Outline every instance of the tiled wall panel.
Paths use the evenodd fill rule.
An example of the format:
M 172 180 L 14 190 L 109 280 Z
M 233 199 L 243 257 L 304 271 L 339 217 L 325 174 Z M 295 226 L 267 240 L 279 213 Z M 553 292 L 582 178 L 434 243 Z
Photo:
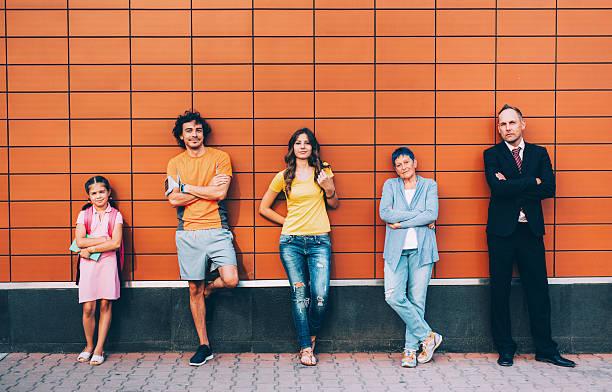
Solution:
M 489 274 L 485 231 L 489 190 L 483 176 L 482 151 L 498 141 L 494 115 L 505 102 L 522 107 L 527 123 L 526 140 L 547 147 L 557 174 L 557 198 L 544 202 L 548 276 L 611 276 L 612 210 L 612 77 L 612 7 L 606 1 L 540 0 L 403 1 L 393 0 L 172 0 L 68 0 L 26 1 L 6 0 L 0 12 L 0 133 L 0 282 L 74 280 L 75 260 L 67 251 L 77 214 L 86 199 L 82 183 L 94 173 L 109 177 L 126 223 L 127 266 L 123 274 L 127 280 L 174 280 L 179 278 L 174 239 L 176 216 L 161 194 L 167 160 L 180 151 L 170 133 L 176 114 L 193 107 L 209 119 L 214 132 L 206 142 L 230 153 L 235 173 L 227 201 L 242 279 L 285 279 L 277 253 L 280 228 L 258 215 L 259 201 L 275 172 L 282 169 L 287 139 L 296 128 L 313 128 L 322 144 L 322 157 L 333 165 L 342 207 L 330 213 L 334 251 L 332 273 L 333 279 L 370 279 L 383 277 L 384 224 L 377 215 L 383 181 L 394 176 L 389 155 L 399 145 L 410 145 L 417 155 L 421 175 L 438 180 L 441 207 L 437 230 L 441 259 L 433 273 L 439 279 L 485 277 Z M 280 200 L 274 209 L 285 214 L 287 206 Z

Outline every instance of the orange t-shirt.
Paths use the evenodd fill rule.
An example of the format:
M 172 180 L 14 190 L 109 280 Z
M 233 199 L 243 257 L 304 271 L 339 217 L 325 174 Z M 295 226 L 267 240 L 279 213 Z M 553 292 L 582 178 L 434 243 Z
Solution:
M 223 151 L 207 146 L 205 153 L 199 157 L 190 157 L 186 151 L 176 156 L 169 161 L 167 168 L 167 175 L 173 177 L 178 183 L 179 177 L 181 183 L 197 186 L 207 186 L 216 174 L 223 174 L 232 175 L 232 169 L 229 155 Z M 228 229 L 227 211 L 222 201 L 220 202 L 211 200 L 199 199 L 192 204 L 177 208 L 178 225 L 177 230 L 198 230 L 224 227 Z

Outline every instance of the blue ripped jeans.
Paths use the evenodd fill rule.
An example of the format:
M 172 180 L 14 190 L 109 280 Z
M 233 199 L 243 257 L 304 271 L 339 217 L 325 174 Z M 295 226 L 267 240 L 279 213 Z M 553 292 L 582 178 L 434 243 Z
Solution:
M 291 287 L 292 313 L 300 349 L 312 346 L 310 336 L 316 336 L 320 330 L 327 305 L 330 282 L 331 242 L 328 234 L 320 235 L 280 235 L 280 257 L 288 277 Z

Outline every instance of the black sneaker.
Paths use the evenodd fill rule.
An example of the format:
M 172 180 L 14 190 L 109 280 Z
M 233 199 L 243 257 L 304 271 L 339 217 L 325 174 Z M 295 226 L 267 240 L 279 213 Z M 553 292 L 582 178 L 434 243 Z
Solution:
M 200 345 L 197 350 L 195 354 L 190 359 L 189 365 L 194 366 L 200 366 L 206 363 L 206 362 L 214 357 L 211 348 L 207 345 Z

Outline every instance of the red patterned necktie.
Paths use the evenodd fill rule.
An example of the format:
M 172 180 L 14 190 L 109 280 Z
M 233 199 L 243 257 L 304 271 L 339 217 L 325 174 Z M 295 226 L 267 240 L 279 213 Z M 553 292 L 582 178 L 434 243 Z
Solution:
M 522 172 L 522 160 L 520 156 L 521 147 L 518 147 L 512 150 L 512 154 L 518 168 L 519 172 Z

